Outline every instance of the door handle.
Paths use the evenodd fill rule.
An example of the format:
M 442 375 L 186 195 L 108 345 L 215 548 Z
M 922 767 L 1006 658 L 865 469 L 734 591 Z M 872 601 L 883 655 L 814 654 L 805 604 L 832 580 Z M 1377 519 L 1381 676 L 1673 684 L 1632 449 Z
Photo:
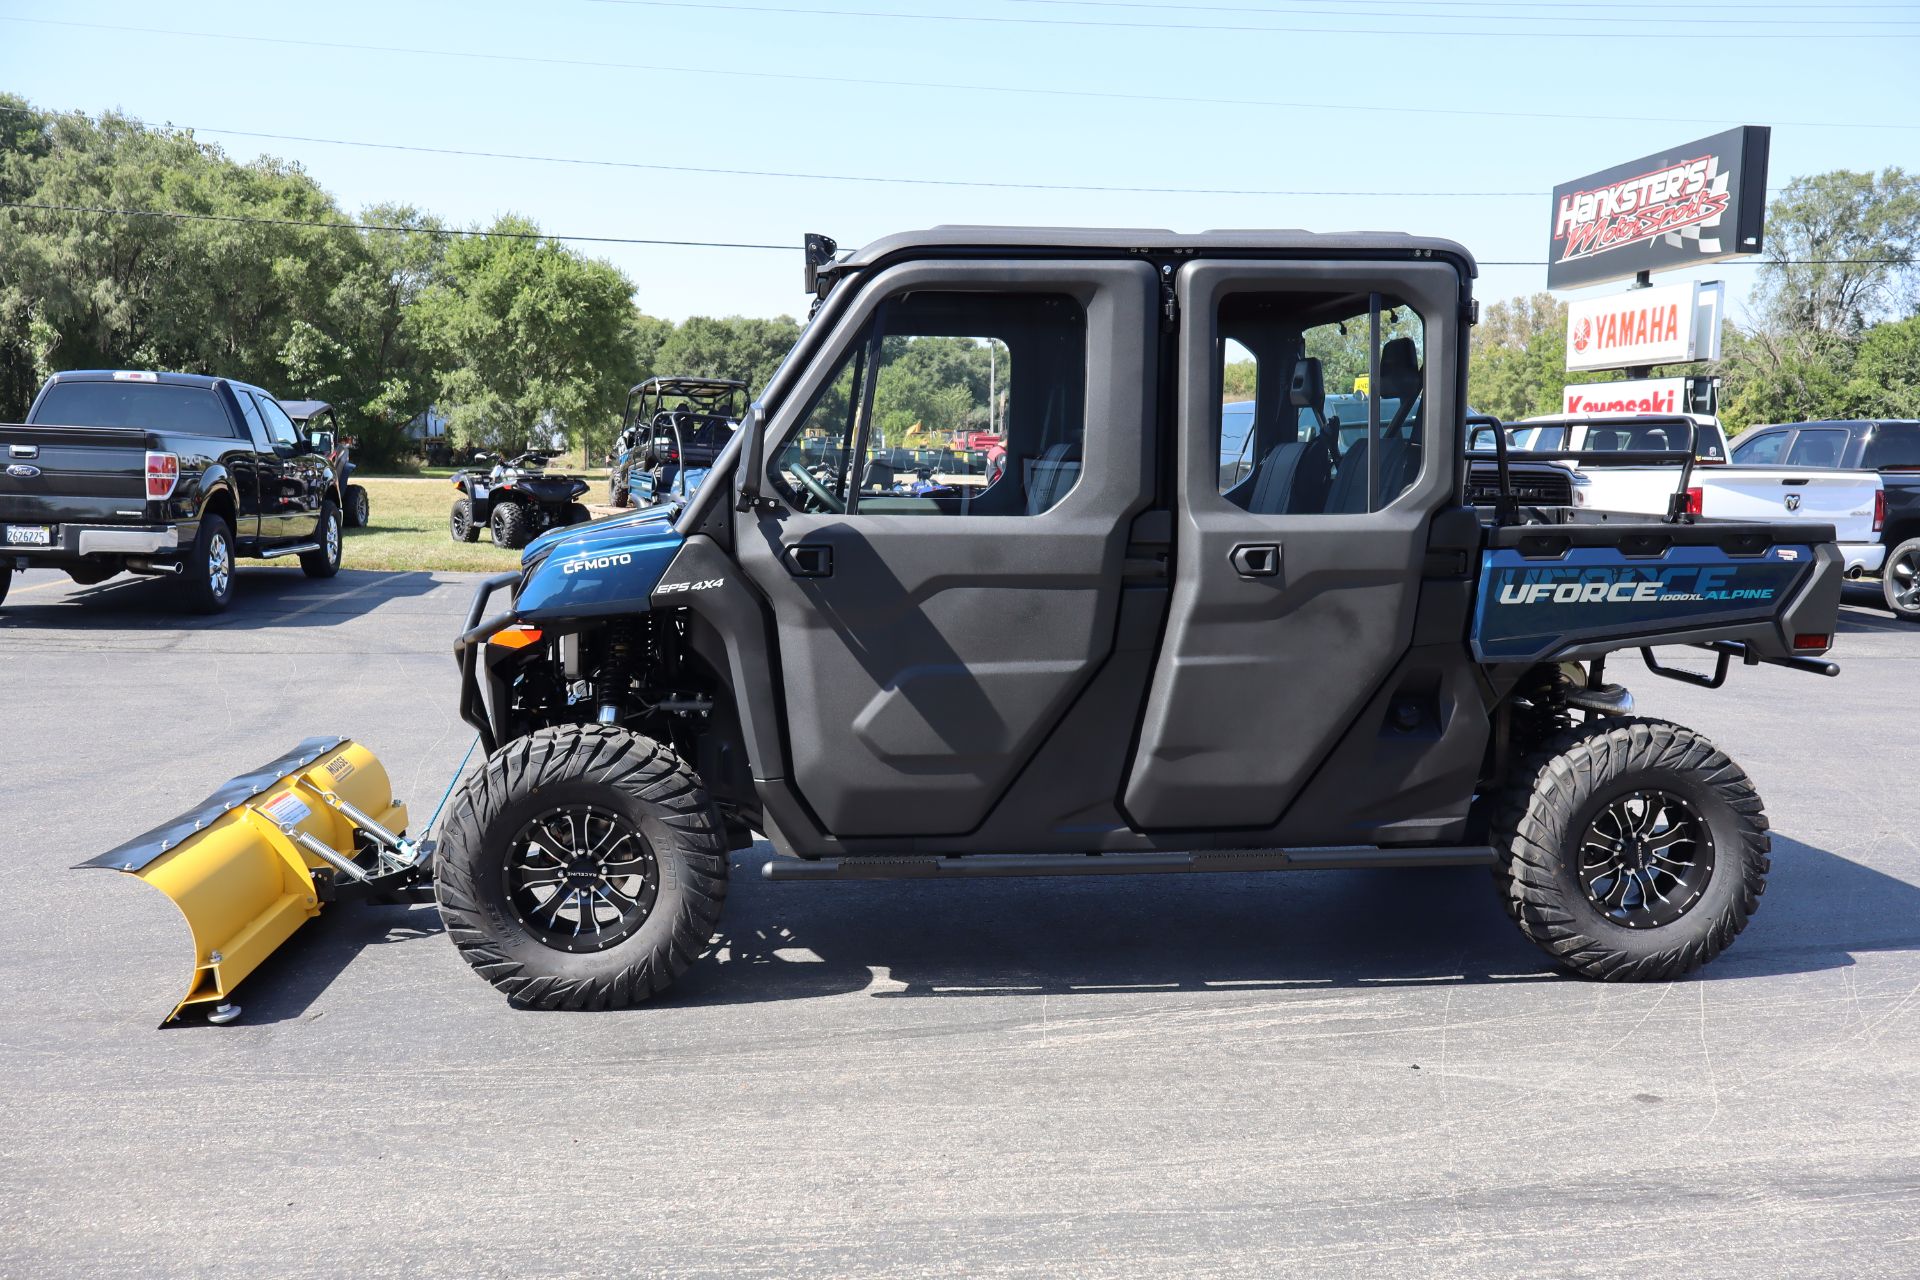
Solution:
M 1281 548 L 1276 544 L 1242 544 L 1233 548 L 1229 560 L 1236 572 L 1243 578 L 1252 578 L 1277 576 L 1280 570 Z
M 784 547 L 782 557 L 791 576 L 806 578 L 817 578 L 831 576 L 833 571 L 833 554 L 831 545 L 813 544 L 795 544 Z

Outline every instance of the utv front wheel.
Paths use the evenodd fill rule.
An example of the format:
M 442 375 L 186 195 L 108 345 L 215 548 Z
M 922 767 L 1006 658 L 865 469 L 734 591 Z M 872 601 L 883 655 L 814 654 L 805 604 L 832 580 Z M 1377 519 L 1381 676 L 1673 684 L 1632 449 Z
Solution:
M 726 839 L 702 784 L 670 750 L 632 733 L 598 725 L 545 729 L 501 748 L 456 794 L 436 857 L 436 898 L 448 933 L 466 960 L 517 1006 L 551 1010 L 597 1010 L 631 1006 L 661 992 L 704 951 L 716 928 L 726 887 Z
M 1744 928 L 1765 888 L 1770 840 L 1760 800 L 1745 773 L 1706 738 L 1664 720 L 1612 719 L 1567 730 L 1523 763 L 1493 820 L 1492 841 L 1501 859 L 1494 876 L 1505 905 L 1522 931 L 1559 963 L 1583 976 L 1605 980 L 1658 981 L 1674 979 L 1719 955 Z

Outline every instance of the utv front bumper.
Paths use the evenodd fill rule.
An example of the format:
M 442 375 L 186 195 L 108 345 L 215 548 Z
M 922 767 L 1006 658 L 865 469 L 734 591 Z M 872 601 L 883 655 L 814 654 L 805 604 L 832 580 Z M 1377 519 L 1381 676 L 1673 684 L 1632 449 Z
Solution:
M 463 631 L 455 643 L 454 655 L 460 674 L 459 712 L 461 719 L 477 730 L 488 754 L 497 749 L 502 735 L 495 717 L 496 698 L 491 704 L 482 684 L 489 680 L 482 659 L 488 637 L 517 621 L 517 615 L 511 607 L 504 612 L 483 619 L 490 598 L 503 587 L 513 586 L 521 580 L 523 572 L 516 570 L 487 577 L 478 584 L 471 602 Z

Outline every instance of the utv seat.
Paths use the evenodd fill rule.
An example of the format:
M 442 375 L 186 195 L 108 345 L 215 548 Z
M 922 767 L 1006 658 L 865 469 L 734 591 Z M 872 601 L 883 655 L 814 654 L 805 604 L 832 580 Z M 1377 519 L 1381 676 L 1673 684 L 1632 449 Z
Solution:
M 1282 443 L 1270 450 L 1258 466 L 1248 510 L 1260 514 L 1276 514 L 1318 512 L 1322 508 L 1332 481 L 1332 463 L 1327 449 L 1317 440 Z
M 1049 446 L 1039 457 L 1024 460 L 1024 478 L 1027 516 L 1038 515 L 1050 509 L 1073 488 L 1080 474 L 1081 464 L 1077 446 L 1065 441 Z

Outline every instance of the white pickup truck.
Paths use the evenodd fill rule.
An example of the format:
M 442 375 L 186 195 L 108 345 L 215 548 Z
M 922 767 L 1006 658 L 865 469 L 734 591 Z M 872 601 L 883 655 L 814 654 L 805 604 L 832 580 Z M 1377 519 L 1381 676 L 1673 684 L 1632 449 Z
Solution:
M 1886 510 L 1881 478 L 1876 471 L 1811 469 L 1788 466 L 1727 465 L 1728 443 L 1716 419 L 1692 414 L 1695 462 L 1687 489 L 1687 511 L 1704 519 L 1831 522 L 1850 577 L 1878 572 L 1886 555 L 1880 536 Z M 1686 448 L 1684 425 L 1674 419 L 1604 418 L 1550 415 L 1509 424 L 1509 446 L 1519 457 L 1530 451 L 1645 452 Z M 1597 511 L 1641 515 L 1666 513 L 1681 480 L 1679 464 L 1612 465 L 1589 458 L 1564 464 L 1573 472 L 1574 506 Z

